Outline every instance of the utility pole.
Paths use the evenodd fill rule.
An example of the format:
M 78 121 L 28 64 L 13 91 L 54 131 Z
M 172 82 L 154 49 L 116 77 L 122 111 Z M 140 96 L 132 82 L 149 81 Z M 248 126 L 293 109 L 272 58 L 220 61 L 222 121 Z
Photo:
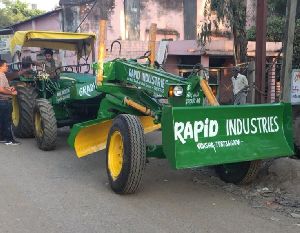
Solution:
M 266 33 L 267 11 L 267 0 L 257 0 L 256 19 L 256 50 L 255 57 L 256 55 L 255 62 L 255 84 L 256 88 L 255 93 L 255 103 L 264 103 L 265 101 L 265 95 L 264 97 L 265 89 L 265 75 L 266 53 Z
M 287 0 L 286 17 L 285 32 L 285 36 L 283 44 L 284 44 L 283 53 L 283 60 L 281 78 L 281 86 L 283 87 L 282 98 L 281 98 L 283 102 L 290 102 L 291 98 L 291 78 L 292 64 L 293 50 L 293 46 L 295 27 L 296 12 L 297 4 L 297 0 Z

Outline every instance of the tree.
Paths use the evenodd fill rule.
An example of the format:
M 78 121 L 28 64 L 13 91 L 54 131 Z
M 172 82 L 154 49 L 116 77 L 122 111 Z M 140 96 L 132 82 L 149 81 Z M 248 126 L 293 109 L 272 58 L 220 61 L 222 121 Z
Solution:
M 204 15 L 207 20 L 202 24 L 201 29 L 200 37 L 198 39 L 200 43 L 205 45 L 210 38 L 213 34 L 212 29 L 212 25 L 214 25 L 216 29 L 218 33 L 220 24 L 224 25 L 230 30 L 233 37 L 234 43 L 234 54 L 236 63 L 241 63 L 246 62 L 247 58 L 247 45 L 246 22 L 246 5 L 245 0 L 206 0 L 205 4 Z M 214 12 L 216 13 L 216 18 L 212 17 Z
M 3 6 L 4 7 L 0 9 L 0 17 L 1 19 L 0 24 L 0 28 L 4 28 L 10 25 L 29 19 L 33 17 L 41 14 L 45 12 L 37 9 L 30 9 L 28 3 L 24 2 L 20 0 L 0 0 L 0 4 L 1 2 Z
M 286 13 L 285 9 L 286 9 L 287 0 L 268 0 L 268 9 L 269 15 L 274 15 L 278 16 L 285 17 Z M 297 7 L 297 13 L 298 19 L 300 16 L 300 5 L 298 2 Z
M 286 9 L 286 0 L 268 0 L 268 8 L 267 31 L 267 41 L 276 42 L 282 42 L 284 37 L 284 33 L 285 17 L 286 11 L 282 9 Z M 297 18 L 295 30 L 294 46 L 293 57 L 293 68 L 300 68 L 300 3 L 298 3 L 297 8 L 297 14 L 296 18 Z M 256 27 L 254 26 L 247 31 L 247 36 L 248 40 L 252 41 L 256 41 Z
M 283 31 L 284 24 L 285 22 L 283 17 L 275 15 L 269 15 L 267 19 L 267 29 L 266 33 L 267 41 L 272 42 L 280 42 L 282 41 L 284 32 Z M 256 39 L 256 26 L 254 26 L 247 30 L 247 37 L 249 41 L 255 41 Z

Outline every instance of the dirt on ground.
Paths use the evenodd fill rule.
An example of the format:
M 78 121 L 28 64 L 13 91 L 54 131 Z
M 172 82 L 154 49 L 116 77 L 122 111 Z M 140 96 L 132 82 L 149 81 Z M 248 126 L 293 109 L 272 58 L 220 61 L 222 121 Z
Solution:
M 210 186 L 221 186 L 226 191 L 232 194 L 236 197 L 246 199 L 253 208 L 265 208 L 280 212 L 287 216 L 300 219 L 300 160 L 292 158 L 281 158 L 277 159 L 269 160 L 263 163 L 261 171 L 255 181 L 249 185 L 239 186 L 225 183 L 218 178 L 212 169 L 196 169 L 194 175 L 193 181 L 196 183 L 204 183 Z

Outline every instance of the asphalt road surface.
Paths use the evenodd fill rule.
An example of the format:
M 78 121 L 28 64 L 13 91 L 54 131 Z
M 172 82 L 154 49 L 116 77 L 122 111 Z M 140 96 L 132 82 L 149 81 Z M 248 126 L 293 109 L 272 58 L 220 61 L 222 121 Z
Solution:
M 86 158 L 78 159 L 66 143 L 67 130 L 60 130 L 57 150 L 50 152 L 42 152 L 37 148 L 33 139 L 21 140 L 22 145 L 16 146 L 10 146 L 0 145 L 0 232 L 23 233 L 32 233 L 39 232 L 43 233 L 58 232 L 82 233 L 107 232 L 149 233 L 164 232 L 207 232 L 238 233 L 249 232 L 265 233 L 300 232 L 300 222 L 283 214 L 264 208 L 254 208 L 242 197 L 227 192 L 220 186 L 211 185 L 205 172 L 201 174 L 205 182 L 194 182 L 195 173 L 202 171 L 188 170 L 173 171 L 165 160 L 151 160 L 147 166 L 140 191 L 132 195 L 122 196 L 114 194 L 110 189 L 107 182 L 104 153 L 97 153 Z M 150 143 L 158 139 L 158 132 L 147 137 Z

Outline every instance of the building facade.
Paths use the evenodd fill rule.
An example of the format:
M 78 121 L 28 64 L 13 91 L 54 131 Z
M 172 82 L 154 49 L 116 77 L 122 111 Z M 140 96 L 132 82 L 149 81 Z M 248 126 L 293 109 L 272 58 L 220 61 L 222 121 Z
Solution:
M 148 49 L 148 45 L 149 31 L 151 23 L 157 23 L 157 56 L 166 70 L 175 74 L 183 76 L 187 76 L 191 71 L 194 65 L 200 63 L 205 67 L 211 68 L 211 76 L 216 77 L 214 83 L 219 86 L 218 93 L 222 98 L 220 102 L 229 103 L 232 99 L 230 86 L 231 84 L 231 73 L 228 67 L 232 67 L 234 63 L 233 52 L 233 40 L 223 37 L 213 37 L 210 43 L 204 46 L 197 44 L 197 35 L 199 34 L 200 26 L 205 20 L 204 14 L 205 0 L 175 0 L 173 1 L 165 0 L 61 0 L 60 3 L 61 8 L 21 23 L 11 26 L 16 30 L 45 30 L 79 32 L 89 32 L 98 34 L 100 19 L 107 19 L 107 42 L 108 58 L 112 59 L 116 57 L 134 58 L 143 55 Z M 247 0 L 247 27 L 252 27 L 255 23 L 256 0 Z M 281 44 L 267 42 L 267 55 L 270 60 L 278 56 L 278 52 L 281 48 Z M 250 61 L 255 55 L 255 42 L 249 42 L 248 47 L 248 55 Z M 119 53 L 119 48 L 115 47 L 110 52 L 110 45 L 115 39 L 121 42 L 121 53 Z M 64 52 L 62 60 L 68 63 L 75 63 L 71 60 L 73 56 Z M 229 29 L 221 25 L 221 31 L 225 32 Z

